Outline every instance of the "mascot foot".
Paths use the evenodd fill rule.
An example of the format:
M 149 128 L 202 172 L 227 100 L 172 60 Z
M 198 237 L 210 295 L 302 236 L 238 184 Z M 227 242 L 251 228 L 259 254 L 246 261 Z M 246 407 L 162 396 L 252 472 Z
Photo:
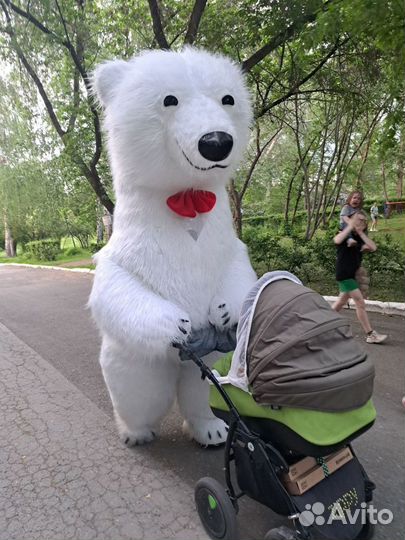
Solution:
M 228 426 L 221 419 L 215 418 L 210 419 L 200 419 L 196 421 L 184 421 L 183 426 L 183 431 L 200 444 L 204 446 L 217 446 L 225 443 L 228 431 Z
M 156 436 L 156 432 L 152 430 L 147 428 L 143 428 L 135 431 L 136 432 L 130 432 L 125 429 L 120 432 L 120 438 L 124 444 L 128 447 L 132 447 L 138 445 L 142 445 L 150 442 L 154 440 Z
M 134 430 L 130 430 L 125 423 L 121 419 L 115 411 L 115 417 L 118 430 L 121 441 L 128 447 L 131 447 L 137 445 L 142 445 L 150 442 L 154 440 L 156 436 L 157 430 L 153 428 L 147 427 L 142 427 L 138 429 Z

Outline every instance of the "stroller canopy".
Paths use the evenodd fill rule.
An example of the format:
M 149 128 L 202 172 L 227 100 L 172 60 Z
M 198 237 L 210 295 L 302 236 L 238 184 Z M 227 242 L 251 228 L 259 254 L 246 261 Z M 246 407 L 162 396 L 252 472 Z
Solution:
M 283 406 L 331 412 L 351 410 L 362 406 L 371 398 L 375 368 L 353 338 L 348 320 L 332 310 L 327 302 L 317 293 L 303 286 L 299 279 L 287 272 L 270 272 L 262 277 L 249 292 L 242 308 L 237 335 L 237 344 L 228 375 L 219 379 L 221 384 L 229 383 L 251 393 L 258 403 L 276 406 Z

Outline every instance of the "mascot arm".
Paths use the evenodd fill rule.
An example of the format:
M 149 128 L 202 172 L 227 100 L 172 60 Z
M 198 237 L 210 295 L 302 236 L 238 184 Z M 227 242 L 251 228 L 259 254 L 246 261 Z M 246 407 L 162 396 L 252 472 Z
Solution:
M 190 319 L 186 313 L 173 303 L 168 301 L 151 291 L 136 277 L 114 262 L 107 258 L 99 258 L 97 266 L 97 270 L 89 302 L 93 315 L 101 330 L 116 341 L 123 343 L 130 347 L 143 347 L 148 349 L 151 355 L 165 354 L 173 342 L 182 342 L 186 341 L 191 331 L 191 324 Z
M 257 277 L 250 263 L 246 246 L 240 241 L 238 241 L 238 248 L 234 256 L 222 277 L 221 281 L 216 293 L 211 302 L 209 314 L 209 321 L 221 331 L 224 331 L 238 323 L 241 308 L 247 294 L 256 281 Z

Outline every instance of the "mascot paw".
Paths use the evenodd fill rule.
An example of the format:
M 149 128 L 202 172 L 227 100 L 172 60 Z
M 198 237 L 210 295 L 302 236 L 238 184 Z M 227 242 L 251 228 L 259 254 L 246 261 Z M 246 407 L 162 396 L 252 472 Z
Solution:
M 225 443 L 226 441 L 228 430 L 228 426 L 221 419 L 215 418 L 210 419 L 203 419 L 191 422 L 184 421 L 183 427 L 183 431 L 193 439 L 203 446 L 217 446 Z
M 215 300 L 212 304 L 209 311 L 209 320 L 211 324 L 212 324 L 221 331 L 224 331 L 230 328 L 235 321 L 231 321 L 231 315 L 227 303 L 220 300 Z
M 143 428 L 133 432 L 127 431 L 129 430 L 124 430 L 120 432 L 120 438 L 124 444 L 128 447 L 132 447 L 138 445 L 142 445 L 150 442 L 154 440 L 156 436 L 156 432 L 151 429 L 147 428 Z
M 172 343 L 185 343 L 188 339 L 190 337 L 191 331 L 191 321 L 185 318 L 182 318 L 177 320 L 177 332 L 172 339 Z

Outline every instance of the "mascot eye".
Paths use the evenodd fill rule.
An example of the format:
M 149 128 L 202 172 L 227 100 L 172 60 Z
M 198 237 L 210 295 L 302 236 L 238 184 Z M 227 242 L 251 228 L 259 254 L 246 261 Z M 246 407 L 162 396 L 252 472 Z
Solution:
M 173 106 L 177 106 L 178 104 L 178 100 L 175 96 L 171 95 L 169 95 L 164 98 L 164 102 L 163 103 L 165 107 Z
M 230 95 L 225 95 L 222 99 L 222 104 L 225 105 L 231 105 L 233 106 L 235 102 L 234 103 L 234 98 Z

